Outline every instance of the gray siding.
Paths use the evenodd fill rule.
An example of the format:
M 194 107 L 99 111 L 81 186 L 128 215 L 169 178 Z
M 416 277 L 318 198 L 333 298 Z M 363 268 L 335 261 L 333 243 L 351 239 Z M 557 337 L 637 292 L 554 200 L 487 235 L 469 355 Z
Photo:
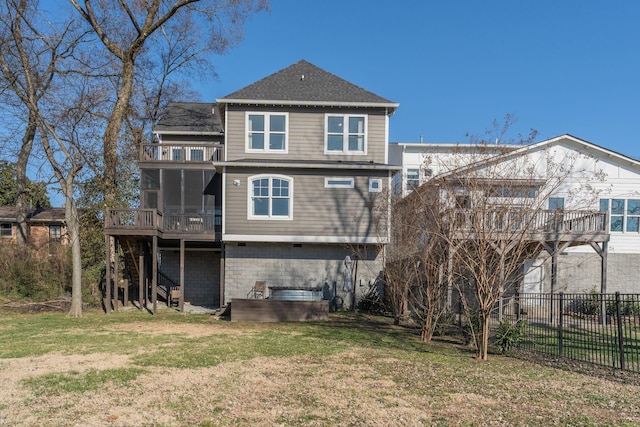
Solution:
M 245 153 L 245 130 L 246 110 L 237 110 L 229 109 L 226 114 L 227 126 L 227 161 L 242 159 L 256 159 L 328 161 L 338 160 L 349 161 L 372 161 L 378 163 L 385 163 L 386 119 L 384 110 L 365 109 L 355 110 L 325 109 L 300 109 L 291 111 L 286 109 L 257 107 L 248 110 L 254 112 L 289 112 L 288 154 L 264 153 Z M 324 152 L 324 139 L 325 113 L 346 114 L 368 114 L 367 145 L 367 155 L 356 155 L 352 156 L 332 154 L 327 156 Z
M 386 198 L 385 192 L 369 193 L 369 177 L 382 178 L 383 187 L 387 186 L 387 172 L 372 172 L 372 175 L 362 176 L 362 172 L 333 171 L 329 170 L 245 169 L 228 170 L 226 175 L 225 202 L 226 234 L 255 235 L 327 236 L 352 236 L 378 238 L 387 230 L 381 223 L 378 227 L 373 219 L 371 206 L 385 206 L 385 200 L 374 201 L 377 197 Z M 247 219 L 247 208 L 249 200 L 248 190 L 250 185 L 249 177 L 270 172 L 289 177 L 293 179 L 293 220 L 267 220 Z M 325 176 L 334 177 L 342 176 L 355 178 L 355 189 L 340 188 L 324 188 Z M 239 180 L 240 186 L 233 186 L 233 180 Z
M 220 251 L 195 251 L 187 249 L 185 252 L 185 288 L 184 292 L 185 298 L 185 302 L 195 305 L 220 306 Z M 161 251 L 161 261 L 160 270 L 176 283 L 179 283 L 180 275 L 180 255 L 179 251 L 166 249 Z
M 594 291 L 600 292 L 601 264 L 601 257 L 595 253 L 571 253 L 558 257 L 558 285 L 554 292 L 578 293 Z M 637 272 L 640 261 L 640 254 L 623 254 L 609 253 L 607 263 L 607 293 L 619 292 L 624 293 L 640 293 L 640 283 Z M 549 258 L 544 265 L 544 292 L 550 292 L 551 270 L 551 262 Z

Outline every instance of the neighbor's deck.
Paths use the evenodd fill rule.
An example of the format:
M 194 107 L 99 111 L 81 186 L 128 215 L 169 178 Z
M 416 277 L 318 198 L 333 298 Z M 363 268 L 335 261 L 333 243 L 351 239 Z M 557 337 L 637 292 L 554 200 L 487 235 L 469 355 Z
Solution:
M 505 209 L 481 211 L 470 209 L 457 209 L 454 214 L 454 225 L 452 229 L 452 237 L 457 240 L 477 239 L 498 240 L 517 240 L 539 242 L 568 242 L 572 245 L 607 242 L 610 238 L 608 216 L 606 212 L 577 210 L 525 210 L 513 208 Z

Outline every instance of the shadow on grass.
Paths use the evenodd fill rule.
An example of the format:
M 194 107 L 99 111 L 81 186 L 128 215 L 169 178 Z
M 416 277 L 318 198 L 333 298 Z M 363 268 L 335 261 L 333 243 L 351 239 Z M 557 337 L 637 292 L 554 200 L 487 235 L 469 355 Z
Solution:
M 443 353 L 474 354 L 473 350 L 464 346 L 459 338 L 454 336 L 447 336 L 435 337 L 431 342 L 421 342 L 420 337 L 420 332 L 419 328 L 403 325 L 394 325 L 392 318 L 364 313 L 356 313 L 347 312 L 343 313 L 332 313 L 328 321 L 320 322 L 310 322 L 305 324 L 308 335 L 318 339 L 338 341 L 367 348 L 385 348 L 422 353 Z
M 615 368 L 595 364 L 588 362 L 550 355 L 529 350 L 517 349 L 508 353 L 508 356 L 525 361 L 530 363 L 562 370 L 566 372 L 583 374 L 591 377 L 604 379 L 627 385 L 631 385 L 640 386 L 640 373 L 625 371 Z

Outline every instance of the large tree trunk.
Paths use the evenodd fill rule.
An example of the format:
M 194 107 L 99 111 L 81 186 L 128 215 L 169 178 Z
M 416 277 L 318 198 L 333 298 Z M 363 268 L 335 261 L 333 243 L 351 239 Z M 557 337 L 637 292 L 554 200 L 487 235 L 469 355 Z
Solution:
M 75 202 L 73 198 L 68 196 L 73 194 L 73 182 L 68 182 L 67 185 L 65 209 L 65 218 L 69 240 L 71 246 L 72 258 L 72 296 L 69 316 L 74 317 L 81 317 L 82 313 L 82 278 L 81 255 L 81 247 L 79 235 L 80 231 L 79 219 Z
M 104 171 L 103 175 L 104 181 L 104 197 L 105 207 L 113 207 L 118 198 L 117 191 L 117 180 L 118 154 L 117 152 L 119 137 L 125 118 L 128 112 L 130 99 L 132 95 L 134 74 L 134 59 L 124 60 L 121 77 L 122 85 L 118 93 L 118 97 L 110 116 L 104 135 Z
M 17 243 L 22 244 L 27 242 L 29 237 L 26 218 L 29 206 L 28 199 L 27 176 L 27 168 L 28 162 L 32 149 L 37 127 L 34 114 L 30 111 L 27 123 L 16 165 L 16 200 L 15 205 L 16 209 L 17 231 Z

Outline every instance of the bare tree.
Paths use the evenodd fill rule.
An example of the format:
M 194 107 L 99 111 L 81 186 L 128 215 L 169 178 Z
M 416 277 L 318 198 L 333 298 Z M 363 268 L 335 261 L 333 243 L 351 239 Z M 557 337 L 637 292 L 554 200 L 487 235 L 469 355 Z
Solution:
M 13 106 L 14 120 L 23 124 L 23 131 L 16 161 L 16 205 L 18 231 L 17 236 L 19 244 L 28 240 L 26 221 L 28 206 L 28 187 L 27 168 L 36 136 L 38 118 L 33 110 L 28 108 L 28 104 L 37 104 L 50 88 L 51 82 L 56 72 L 55 66 L 60 57 L 61 46 L 59 41 L 45 41 L 41 38 L 42 34 L 35 26 L 34 21 L 37 14 L 35 2 L 27 0 L 4 0 L 0 5 L 0 68 L 4 87 L 5 107 Z
M 75 62 L 74 54 L 85 34 L 74 34 L 72 21 L 61 25 L 60 29 L 52 28 L 34 12 L 36 4 L 27 0 L 8 0 L 4 3 L 12 18 L 2 24 L 10 27 L 11 43 L 4 45 L 4 51 L 0 58 L 0 67 L 10 88 L 29 114 L 27 125 L 30 142 L 21 146 L 27 158 L 36 134 L 40 137 L 44 151 L 65 199 L 65 221 L 72 254 L 72 301 L 69 315 L 79 317 L 82 311 L 81 284 L 82 279 L 81 250 L 79 236 L 79 221 L 75 198 L 77 179 L 85 163 L 90 159 L 91 133 L 85 130 L 93 126 L 87 122 L 88 112 L 94 108 L 97 97 L 92 88 L 87 85 L 84 79 L 69 71 L 71 63 Z M 62 74 L 61 69 L 68 70 Z
M 403 199 L 396 196 L 392 198 L 391 228 L 392 232 L 391 242 L 388 246 L 385 273 L 388 291 L 394 317 L 394 323 L 398 324 L 401 318 L 411 315 L 421 326 L 421 340 L 430 342 L 441 316 L 448 310 L 447 299 L 446 263 L 447 241 L 443 237 L 441 213 L 433 201 L 438 198 L 437 188 L 427 186 Z
M 422 199 L 424 206 L 421 217 L 425 218 L 423 228 L 425 234 L 437 235 L 445 244 L 436 251 L 436 260 L 445 265 L 448 285 L 455 287 L 466 314 L 469 332 L 476 344 L 479 358 L 486 361 L 488 354 L 490 318 L 500 307 L 501 298 L 524 280 L 524 261 L 540 257 L 550 236 L 558 235 L 558 227 L 569 219 L 563 212 L 547 210 L 547 200 L 561 189 L 572 188 L 573 209 L 592 208 L 595 196 L 589 183 L 602 179 L 594 171 L 581 169 L 581 154 L 558 151 L 548 147 L 530 151 L 526 145 L 514 146 L 497 155 L 494 147 L 487 146 L 487 151 L 481 143 L 475 152 L 462 152 L 457 155 L 457 165 L 435 177 L 413 193 L 408 198 Z M 583 210 L 572 221 L 589 220 L 591 213 Z M 567 185 L 570 180 L 586 183 L 580 186 Z M 455 164 L 456 156 L 449 158 L 450 167 Z
M 147 2 L 129 1 L 108 2 L 87 0 L 70 0 L 72 5 L 97 36 L 100 42 L 115 61 L 117 80 L 114 85 L 117 95 L 108 116 L 103 138 L 105 205 L 111 205 L 116 198 L 118 153 L 118 143 L 127 115 L 130 111 L 130 103 L 133 95 L 138 60 L 145 51 L 145 46 L 164 29 L 163 35 L 169 34 L 167 28 L 174 19 L 190 19 L 191 28 L 180 28 L 184 32 L 209 34 L 200 38 L 200 48 L 195 48 L 189 39 L 183 44 L 180 39 L 175 39 L 174 49 L 183 49 L 184 54 L 172 55 L 187 61 L 196 56 L 199 50 L 221 53 L 240 39 L 244 22 L 250 15 L 266 8 L 266 0 L 236 0 L 230 1 L 208 0 L 177 0 L 173 1 L 151 0 Z M 169 61 L 166 66 L 170 68 L 174 65 Z

